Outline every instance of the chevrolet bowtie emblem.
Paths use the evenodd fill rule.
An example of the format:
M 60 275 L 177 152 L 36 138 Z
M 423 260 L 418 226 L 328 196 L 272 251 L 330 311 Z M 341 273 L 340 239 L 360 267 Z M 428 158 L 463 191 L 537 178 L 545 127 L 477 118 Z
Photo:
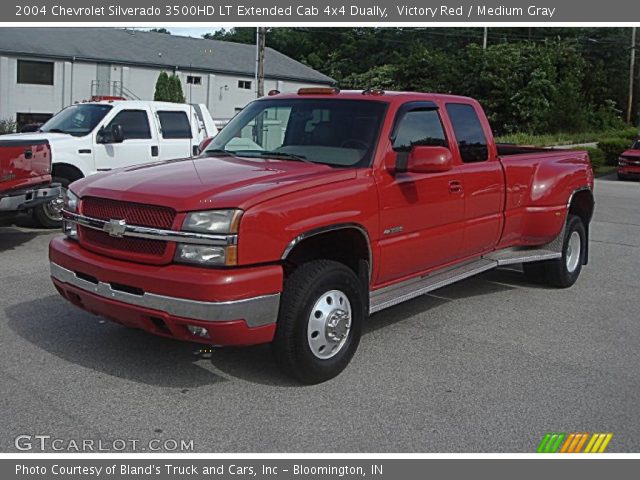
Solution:
M 123 237 L 126 230 L 127 225 L 125 220 L 120 220 L 112 219 L 104 224 L 103 229 L 108 234 L 113 237 Z

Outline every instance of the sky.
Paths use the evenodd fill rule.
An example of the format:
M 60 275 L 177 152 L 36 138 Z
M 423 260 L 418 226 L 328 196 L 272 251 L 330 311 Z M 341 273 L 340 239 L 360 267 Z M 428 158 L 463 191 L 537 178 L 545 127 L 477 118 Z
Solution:
M 223 27 L 213 25 L 210 27 L 170 27 L 166 28 L 174 35 L 185 36 L 200 38 L 206 33 L 210 33 L 220 29 Z M 144 30 L 149 30 L 145 28 Z

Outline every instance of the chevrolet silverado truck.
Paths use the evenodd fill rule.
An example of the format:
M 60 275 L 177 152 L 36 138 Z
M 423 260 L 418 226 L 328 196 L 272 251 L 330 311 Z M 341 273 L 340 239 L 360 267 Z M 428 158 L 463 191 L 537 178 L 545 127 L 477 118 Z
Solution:
M 618 162 L 617 175 L 620 180 L 631 180 L 640 178 L 640 139 L 634 141 L 633 145 L 619 156 Z
M 60 195 L 60 186 L 52 183 L 50 146 L 46 140 L 35 141 L 23 140 L 0 140 L 0 219 L 12 218 L 20 212 L 42 205 L 48 205 L 52 202 L 62 202 Z
M 148 101 L 131 101 L 104 100 L 74 104 L 60 111 L 35 132 L 13 134 L 0 136 L 0 141 L 11 141 L 48 143 L 50 151 L 49 158 L 52 164 L 53 181 L 60 184 L 63 192 L 71 182 L 98 172 L 106 171 L 116 168 L 197 155 L 198 144 L 204 139 L 216 135 L 217 129 L 206 106 Z M 61 211 L 62 197 L 47 203 L 41 203 L 33 208 L 34 219 L 42 226 L 52 228 L 61 226 Z
M 276 92 L 250 103 L 213 139 L 200 157 L 120 169 L 76 181 L 66 193 L 63 234 L 50 242 L 50 266 L 53 283 L 61 295 L 76 306 L 116 322 L 167 337 L 218 346 L 242 346 L 271 343 L 277 360 L 284 370 L 304 383 L 320 383 L 339 374 L 354 356 L 367 316 L 441 287 L 503 265 L 523 263 L 525 276 L 554 287 L 569 287 L 575 282 L 588 258 L 588 232 L 594 206 L 592 169 L 586 152 L 497 146 L 480 103 L 470 98 L 436 94 L 386 92 L 379 90 L 341 92 L 332 88 L 310 88 L 289 95 Z

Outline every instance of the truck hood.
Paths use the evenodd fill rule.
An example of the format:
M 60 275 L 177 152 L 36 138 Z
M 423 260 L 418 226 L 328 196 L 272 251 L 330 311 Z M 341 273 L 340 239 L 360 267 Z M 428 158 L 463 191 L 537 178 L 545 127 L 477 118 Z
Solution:
M 30 141 L 40 141 L 47 140 L 50 145 L 69 143 L 77 143 L 80 137 L 75 137 L 69 134 L 37 132 L 31 132 L 27 133 L 18 133 L 14 134 L 0 135 L 0 141 L 5 140 L 19 140 L 27 142 Z
M 93 196 L 140 203 L 169 206 L 180 212 L 194 210 L 221 208 L 247 208 L 266 200 L 307 188 L 354 178 L 356 174 L 355 169 L 337 169 L 324 165 L 278 159 L 231 157 L 227 156 L 172 160 L 124 168 L 94 175 L 75 182 L 71 188 L 78 196 Z

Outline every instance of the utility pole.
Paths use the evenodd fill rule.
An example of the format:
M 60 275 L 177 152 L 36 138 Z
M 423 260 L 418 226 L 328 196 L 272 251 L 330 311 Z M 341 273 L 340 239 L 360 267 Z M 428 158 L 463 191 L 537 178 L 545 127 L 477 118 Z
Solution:
M 264 60 L 266 44 L 266 27 L 257 27 L 256 36 L 256 54 L 257 58 L 256 73 L 256 95 L 258 98 L 264 96 Z
M 484 27 L 483 40 L 483 50 L 485 50 L 487 49 L 488 35 L 488 27 Z
M 631 122 L 633 103 L 634 84 L 635 62 L 636 38 L 636 27 L 632 27 L 631 53 L 630 58 L 629 85 L 629 92 L 627 114 L 626 119 L 629 124 Z

